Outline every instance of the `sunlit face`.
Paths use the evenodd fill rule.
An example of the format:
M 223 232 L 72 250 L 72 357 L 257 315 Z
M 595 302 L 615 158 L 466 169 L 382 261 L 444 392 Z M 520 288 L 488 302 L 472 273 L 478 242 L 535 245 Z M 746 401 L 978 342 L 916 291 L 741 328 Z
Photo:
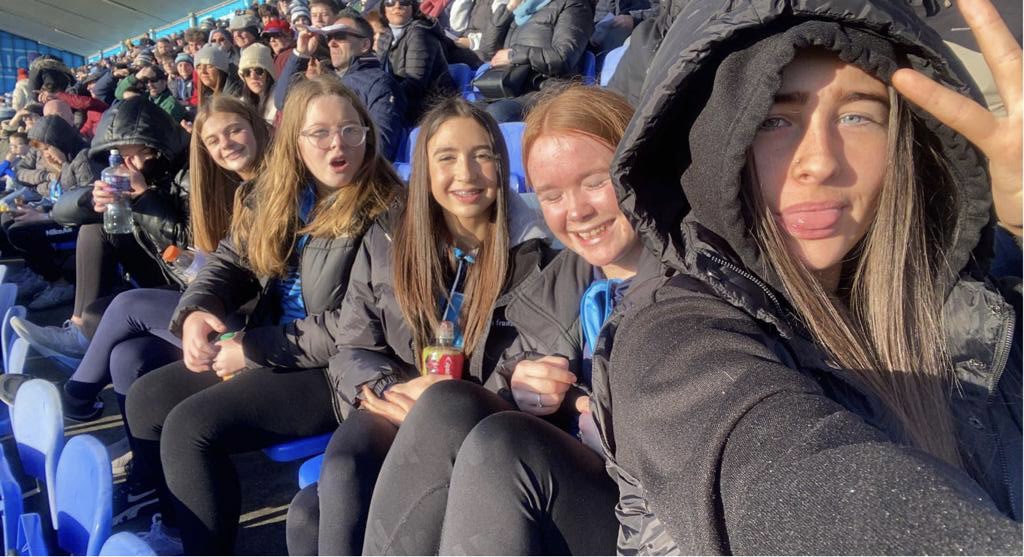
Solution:
M 223 51 L 227 52 L 231 51 L 232 38 L 223 32 L 219 32 L 211 36 L 210 43 L 212 43 Z
M 217 68 L 211 64 L 199 64 L 196 66 L 198 77 L 203 85 L 209 88 L 216 88 L 218 81 Z
M 257 38 L 253 33 L 247 30 L 236 30 L 232 32 L 233 42 L 239 49 L 243 49 L 256 42 Z
M 366 126 L 348 99 L 334 95 L 324 95 L 316 98 L 307 105 L 306 114 L 301 130 L 303 135 L 298 138 L 300 156 L 319 186 L 328 190 L 333 190 L 349 185 L 357 174 L 364 163 L 366 152 L 365 136 L 360 145 L 351 145 L 345 142 L 341 130 L 348 126 Z M 333 135 L 327 148 L 318 147 L 311 135 L 326 132 Z
M 348 66 L 353 57 L 360 55 L 369 50 L 370 45 L 368 40 L 349 33 L 333 34 L 328 39 L 327 44 L 329 48 L 332 66 L 339 69 L 344 68 Z M 355 28 L 355 22 L 347 19 L 343 19 L 338 21 Z
M 10 151 L 14 153 L 19 156 L 24 156 L 28 151 L 29 146 L 27 142 L 20 138 L 10 140 Z
M 204 42 L 200 41 L 189 41 L 186 46 L 186 52 L 193 56 L 199 52 L 205 44 Z
M 274 54 L 276 55 L 292 46 L 291 37 L 283 33 L 277 33 L 270 35 L 269 44 Z
M 310 6 L 311 19 L 314 26 L 321 28 L 331 25 L 333 22 L 335 15 L 329 6 L 322 4 L 315 4 Z
M 187 79 L 191 79 L 193 74 L 194 68 L 192 64 L 185 61 L 176 63 L 176 68 L 178 75 L 182 78 Z
M 201 139 L 214 163 L 224 169 L 239 174 L 243 173 L 251 168 L 258 155 L 255 136 L 251 124 L 238 114 L 226 112 L 218 112 L 210 115 L 205 121 L 201 131 Z
M 609 278 L 626 278 L 635 274 L 642 247 L 634 230 L 619 207 L 610 174 L 610 167 L 614 153 L 613 147 L 593 137 L 584 134 L 563 132 L 540 136 L 531 146 L 527 159 L 527 172 L 534 187 L 545 222 L 558 240 L 589 263 L 600 268 Z
M 816 51 L 803 51 L 783 70 L 780 90 L 752 145 L 754 163 L 761 196 L 782 230 L 787 234 L 790 253 L 800 259 L 813 272 L 837 278 L 844 258 L 865 235 L 874 218 L 886 168 L 889 112 L 888 89 L 882 82 L 855 66 L 843 63 L 832 55 Z
M 486 129 L 473 118 L 460 117 L 450 119 L 443 123 L 427 142 L 427 162 L 432 197 L 442 207 L 447 222 L 455 221 L 467 229 L 473 229 L 482 221 L 490 218 L 491 208 L 498 196 L 498 162 L 492 146 L 492 141 Z
M 398 27 L 405 25 L 412 19 L 413 11 L 410 0 L 384 0 L 385 4 L 385 15 L 389 24 Z
M 266 72 L 263 68 L 248 68 L 243 71 L 244 81 L 248 89 L 254 94 L 259 95 L 263 93 L 267 86 L 267 80 L 268 76 Z

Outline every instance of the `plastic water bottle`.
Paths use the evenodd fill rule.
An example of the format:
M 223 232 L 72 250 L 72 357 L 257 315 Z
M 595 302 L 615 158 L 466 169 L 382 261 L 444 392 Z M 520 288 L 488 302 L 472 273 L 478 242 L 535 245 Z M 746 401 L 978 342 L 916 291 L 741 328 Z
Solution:
M 165 262 L 174 269 L 175 273 L 182 278 L 186 285 L 191 283 L 195 278 L 205 263 L 205 254 L 201 251 L 189 249 L 182 249 L 175 245 L 170 245 L 163 252 L 162 257 Z
M 116 191 L 114 201 L 108 204 L 104 216 L 104 231 L 109 234 L 125 234 L 133 232 L 134 222 L 131 209 L 128 205 L 127 192 L 131 190 L 130 179 L 130 173 L 117 149 L 110 150 L 109 166 L 102 171 L 101 180 Z

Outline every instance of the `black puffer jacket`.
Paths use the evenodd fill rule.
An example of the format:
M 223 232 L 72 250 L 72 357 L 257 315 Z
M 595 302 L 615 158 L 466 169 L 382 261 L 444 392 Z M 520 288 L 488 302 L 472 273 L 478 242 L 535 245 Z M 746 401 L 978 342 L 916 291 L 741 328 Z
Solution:
M 480 51 L 483 60 L 490 60 L 497 51 L 503 48 L 510 48 L 513 52 L 510 58 L 510 64 L 528 64 L 541 78 L 534 83 L 538 86 L 542 80 L 551 77 L 568 77 L 578 73 L 579 65 L 593 31 L 593 5 L 586 0 L 553 0 L 538 11 L 521 27 L 515 23 L 514 15 L 503 5 L 494 10 L 490 25 L 483 35 Z
M 660 0 L 658 16 L 644 20 L 635 28 L 630 37 L 630 41 L 607 87 L 624 96 L 633 107 L 638 106 L 642 92 L 646 90 L 644 85 L 650 65 L 664 38 L 675 19 L 684 9 L 691 17 L 702 17 L 716 8 L 714 3 L 706 3 L 702 6 L 692 0 Z
M 1021 553 L 1021 479 L 1021 374 L 1019 282 L 1006 299 L 982 271 L 991 224 L 989 186 L 982 157 L 961 137 L 920 113 L 924 128 L 948 160 L 960 204 L 942 226 L 956 232 L 937 280 L 945 289 L 946 346 L 957 380 L 951 406 L 966 470 L 956 469 L 906 445 L 886 407 L 849 371 L 841 368 L 810 339 L 750 235 L 740 200 L 741 178 L 751 140 L 766 116 L 780 83 L 779 73 L 798 47 L 818 46 L 886 81 L 895 68 L 885 45 L 894 45 L 914 67 L 964 92 L 966 74 L 939 39 L 902 4 L 892 2 L 763 0 L 714 6 L 718 13 L 681 13 L 652 64 L 646 95 L 624 138 L 612 168 L 621 206 L 652 253 L 683 274 L 607 324 L 594 355 L 595 413 L 611 472 L 619 487 L 620 553 Z
M 105 112 L 97 128 L 97 132 L 89 152 L 93 163 L 103 168 L 107 167 L 109 151 L 124 145 L 144 145 L 159 154 L 147 163 L 141 171 L 149 187 L 146 192 L 130 201 L 135 225 L 134 235 L 139 244 L 162 265 L 161 252 L 170 245 L 188 246 L 190 242 L 187 171 L 182 170 L 187 157 L 188 135 L 158 106 L 145 98 L 139 97 L 117 103 Z M 53 214 L 55 220 L 67 226 L 95 223 L 102 219 L 93 209 L 91 190 L 85 190 L 73 195 L 63 196 L 55 207 Z
M 443 29 L 433 20 L 425 16 L 420 16 L 412 20 L 400 38 L 391 42 L 386 55 L 386 68 L 398 79 L 406 100 L 406 122 L 416 122 L 435 97 L 456 93 L 455 85 L 448 71 L 448 64 L 445 53 Z

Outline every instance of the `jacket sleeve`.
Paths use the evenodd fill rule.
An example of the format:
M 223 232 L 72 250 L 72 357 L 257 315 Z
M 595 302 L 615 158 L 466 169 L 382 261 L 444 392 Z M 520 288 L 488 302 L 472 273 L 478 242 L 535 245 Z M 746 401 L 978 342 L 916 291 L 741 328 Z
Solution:
M 444 57 L 439 41 L 435 39 L 429 31 L 416 27 L 410 27 L 404 48 L 405 53 L 404 62 L 400 77 L 400 86 L 406 99 L 420 99 L 425 97 L 433 86 L 431 71 L 435 64 L 436 57 Z
M 50 171 L 45 166 L 37 151 L 33 149 L 25 156 L 21 160 L 15 169 L 15 174 L 18 181 L 32 188 L 38 188 L 49 183 L 50 177 Z
M 632 17 L 634 21 L 634 27 L 641 22 L 654 17 L 658 15 L 660 8 L 660 0 L 649 0 L 649 2 L 645 2 L 646 7 L 641 7 L 637 9 L 632 9 L 628 12 Z
M 55 94 L 59 99 L 65 101 L 73 110 L 80 111 L 94 111 L 101 112 L 110 107 L 100 99 L 86 95 L 76 95 L 63 92 L 59 92 Z
M 237 248 L 229 238 L 221 241 L 217 249 L 208 256 L 208 260 L 183 294 L 174 313 L 169 327 L 172 333 L 180 337 L 183 324 L 188 315 L 195 311 L 204 311 L 212 314 L 223 320 L 260 292 L 260 281 L 243 263 Z
M 292 49 L 281 72 L 275 84 L 273 93 L 275 106 L 279 112 L 283 109 L 288 91 L 295 82 L 302 77 L 300 67 L 305 59 L 301 58 L 295 54 L 294 49 Z
M 489 20 L 489 23 L 483 31 L 480 42 L 479 53 L 482 60 L 486 61 L 490 61 L 496 52 L 504 47 L 507 35 L 514 20 L 513 14 L 506 9 L 506 5 L 502 4 L 494 9 Z
M 416 369 L 398 358 L 388 343 L 385 323 L 378 294 L 379 285 L 373 275 L 374 255 L 387 257 L 390 251 L 386 245 L 382 250 L 379 244 L 386 241 L 383 235 L 372 230 L 366 235 L 354 262 L 336 333 L 337 353 L 330 361 L 329 374 L 333 387 L 345 403 L 341 409 L 343 417 L 357 407 L 361 398 L 360 392 L 362 385 L 367 384 L 379 395 L 390 385 L 402 381 L 415 375 Z
M 544 76 L 555 77 L 566 76 L 575 73 L 581 57 L 593 32 L 593 11 L 584 0 L 568 0 L 563 4 L 555 22 L 550 45 L 543 47 L 516 45 L 511 45 L 515 55 L 509 61 L 514 64 L 528 64 L 536 71 Z
M 132 86 L 136 83 L 136 79 L 134 75 L 128 75 L 120 80 L 117 84 L 114 95 L 116 99 L 123 100 L 124 96 L 124 92 L 128 90 Z
M 111 71 L 106 71 L 103 75 L 98 78 L 93 88 L 94 95 L 108 105 L 112 104 L 116 97 L 114 93 L 116 85 L 116 81 Z
M 886 435 L 823 394 L 818 381 L 785 365 L 763 342 L 765 333 L 745 314 L 712 295 L 695 294 L 672 300 L 662 300 L 620 323 L 608 369 L 616 459 L 639 483 L 650 509 L 683 553 L 746 552 L 791 554 L 806 553 L 928 553 L 955 546 L 971 553 L 1020 551 L 1021 526 L 1001 516 L 979 486 L 968 475 L 915 449 L 893 443 Z
M 390 76 L 383 76 L 376 81 L 368 94 L 367 107 L 372 119 L 376 126 L 381 140 L 381 151 L 389 160 L 393 160 L 399 147 L 404 132 L 403 115 L 406 109 L 403 91 Z
M 136 226 L 154 242 L 156 248 L 162 251 L 167 246 L 172 244 L 188 245 L 190 238 L 188 220 L 188 198 L 184 191 L 176 186 L 170 188 L 152 187 L 131 202 L 131 208 Z

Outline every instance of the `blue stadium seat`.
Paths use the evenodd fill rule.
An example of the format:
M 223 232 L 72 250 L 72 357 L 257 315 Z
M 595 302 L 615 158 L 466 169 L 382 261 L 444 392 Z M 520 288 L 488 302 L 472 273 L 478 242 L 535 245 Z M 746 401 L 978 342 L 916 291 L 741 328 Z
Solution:
M 17 536 L 20 517 L 23 513 L 23 504 L 21 487 L 15 479 L 10 469 L 9 462 L 4 454 L 2 445 L 0 445 L 0 495 L 2 506 L 2 513 L 3 535 L 5 554 L 10 555 L 17 551 Z
M 475 75 L 474 71 L 469 65 L 462 63 L 448 64 L 449 73 L 455 83 L 457 90 L 462 94 L 468 91 L 472 92 L 472 81 Z
M 112 476 L 109 454 L 103 444 L 90 435 L 79 435 L 68 441 L 59 462 L 56 485 L 58 520 L 56 527 L 58 548 L 71 555 L 99 555 L 104 542 L 110 537 L 112 517 Z M 22 514 L 18 544 L 22 554 L 35 555 L 49 555 L 38 513 Z
M 272 446 L 263 450 L 267 457 L 276 462 L 289 462 L 305 458 L 322 453 L 326 448 L 327 444 L 330 439 L 333 432 L 320 435 L 302 438 Z
M 155 556 L 156 552 L 142 539 L 138 536 L 129 532 L 119 532 L 111 536 L 103 545 L 99 553 L 100 556 Z
M 324 456 L 325 455 L 321 454 L 305 462 L 300 466 L 298 474 L 298 484 L 300 490 L 310 485 L 317 483 Z
M 594 53 L 590 51 L 586 51 L 584 54 L 580 64 L 580 71 L 585 85 L 591 86 L 597 84 L 596 57 Z
M 57 530 L 57 539 L 59 547 L 73 555 L 98 555 L 103 544 L 110 536 L 112 517 L 112 472 L 109 452 L 100 441 L 90 435 L 79 435 L 69 440 L 61 454 L 56 480 L 56 498 L 58 515 Z
M 600 86 L 607 87 L 615 71 L 618 64 L 625 52 L 627 46 L 620 46 L 608 52 L 605 56 L 601 67 L 600 76 Z
M 55 489 L 58 463 L 64 444 L 63 417 L 60 394 L 54 384 L 41 378 L 25 382 L 18 390 L 12 414 L 12 424 L 15 441 L 24 472 L 38 481 L 42 480 L 45 484 L 50 507 L 51 521 L 56 529 L 58 520 Z
M 522 138 L 525 126 L 524 122 L 507 122 L 500 124 L 500 128 L 504 137 L 508 151 L 512 177 L 510 186 L 520 193 L 529 191 L 527 182 L 525 169 L 523 165 L 522 148 Z
M 9 267 L 6 265 L 0 265 L 0 283 L 3 283 L 6 278 L 6 276 L 8 273 Z
M 24 306 L 17 305 L 8 309 L 3 315 L 2 325 L 0 325 L 0 343 L 2 350 L 2 364 L 5 372 L 10 372 L 11 351 L 16 340 L 20 339 L 13 329 L 10 324 L 11 317 L 17 316 L 23 319 L 28 312 Z M 27 344 L 23 339 L 23 343 Z

